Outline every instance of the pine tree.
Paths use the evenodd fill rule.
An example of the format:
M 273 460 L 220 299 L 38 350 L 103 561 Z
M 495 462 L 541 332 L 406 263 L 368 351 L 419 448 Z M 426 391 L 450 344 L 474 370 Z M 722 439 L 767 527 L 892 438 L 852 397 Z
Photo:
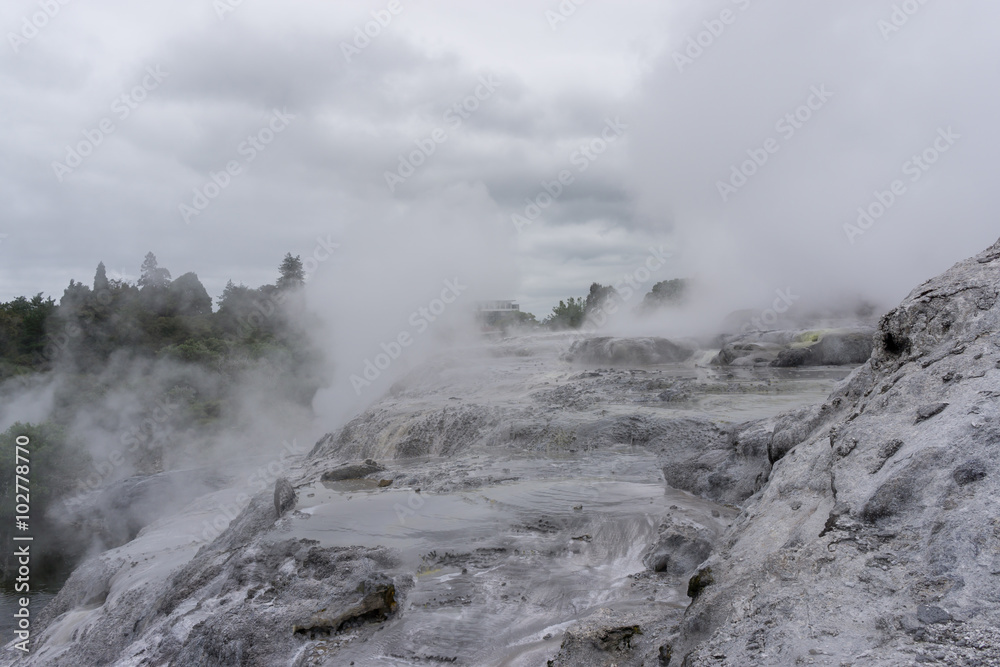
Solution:
M 303 264 L 299 256 L 293 256 L 289 253 L 287 253 L 279 268 L 279 278 L 276 285 L 279 289 L 286 289 L 299 287 L 305 284 L 304 275 Z
M 141 267 L 141 275 L 138 281 L 139 287 L 162 287 L 167 285 L 170 279 L 170 273 L 167 269 L 158 267 L 157 259 L 152 252 L 148 252 Z
M 104 263 L 100 262 L 97 268 L 95 276 L 93 289 L 95 293 L 109 289 L 109 282 L 106 273 L 106 269 Z

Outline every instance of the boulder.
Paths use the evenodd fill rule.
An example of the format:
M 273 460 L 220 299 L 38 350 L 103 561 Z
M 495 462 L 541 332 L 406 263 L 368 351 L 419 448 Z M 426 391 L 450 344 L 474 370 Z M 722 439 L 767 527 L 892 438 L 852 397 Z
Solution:
M 331 470 L 324 472 L 321 477 L 323 482 L 361 479 L 375 473 L 385 471 L 384 467 L 380 465 L 372 459 L 367 459 L 363 462 L 358 464 L 345 464 Z
M 695 353 L 693 348 L 681 345 L 664 338 L 629 338 L 595 337 L 574 342 L 563 358 L 568 361 L 592 364 L 623 365 L 649 365 L 687 361 Z
M 297 496 L 294 488 L 286 478 L 282 477 L 276 480 L 274 491 L 274 505 L 277 518 L 279 518 L 287 511 L 293 508 L 297 500 Z

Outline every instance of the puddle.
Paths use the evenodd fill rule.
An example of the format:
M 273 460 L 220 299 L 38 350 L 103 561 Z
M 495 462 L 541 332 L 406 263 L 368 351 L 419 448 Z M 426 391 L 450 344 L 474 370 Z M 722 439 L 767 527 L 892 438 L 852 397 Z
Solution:
M 284 526 L 275 536 L 314 539 L 326 546 L 384 546 L 395 550 L 401 562 L 389 575 L 410 576 L 416 581 L 395 617 L 371 641 L 361 645 L 348 644 L 336 654 L 337 664 L 392 665 L 538 665 L 557 648 L 566 627 L 603 607 L 684 608 L 688 602 L 684 590 L 669 589 L 652 602 L 632 590 L 630 575 L 643 571 L 642 556 L 646 546 L 656 539 L 659 522 L 668 514 L 694 521 L 721 532 L 734 511 L 663 485 L 649 456 L 616 456 L 615 480 L 605 458 L 528 459 L 483 464 L 488 470 L 523 477 L 488 487 L 434 494 L 405 488 L 343 489 L 318 485 L 300 491 L 300 502 L 289 533 Z

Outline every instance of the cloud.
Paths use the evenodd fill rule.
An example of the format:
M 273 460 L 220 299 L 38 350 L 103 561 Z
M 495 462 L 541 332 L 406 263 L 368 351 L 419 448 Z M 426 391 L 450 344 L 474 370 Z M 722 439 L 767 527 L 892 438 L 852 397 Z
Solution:
M 999 146 L 995 119 L 1000 101 L 986 82 L 996 77 L 997 47 L 989 28 L 1000 9 L 981 2 L 974 21 L 967 9 L 941 3 L 901 3 L 914 12 L 885 40 L 879 21 L 892 21 L 894 3 L 845 2 L 825 4 L 736 2 L 686 3 L 672 24 L 668 46 L 636 94 L 631 113 L 635 120 L 629 165 L 640 212 L 651 216 L 662 210 L 674 211 L 679 252 L 725 295 L 720 308 L 767 297 L 774 289 L 795 286 L 815 308 L 844 294 L 862 294 L 890 305 L 921 281 L 995 241 L 994 200 L 989 185 Z M 898 178 L 907 188 L 884 215 L 851 243 L 844 228 Z M 940 130 L 950 128 L 962 137 L 918 178 L 904 172 L 905 163 L 934 144 Z M 753 175 L 733 178 L 733 170 L 762 155 L 767 163 L 744 168 Z M 724 9 L 732 12 L 732 24 L 714 24 Z M 769 138 L 778 149 L 772 154 L 760 153 Z M 814 94 L 821 87 L 833 94 L 824 102 Z M 739 185 L 720 194 L 720 184 Z M 688 39 L 701 39 L 701 52 Z

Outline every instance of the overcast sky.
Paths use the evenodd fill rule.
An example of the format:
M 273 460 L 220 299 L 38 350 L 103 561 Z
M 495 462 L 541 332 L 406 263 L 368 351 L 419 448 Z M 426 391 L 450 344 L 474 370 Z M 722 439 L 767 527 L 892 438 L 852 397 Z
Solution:
M 475 297 L 515 298 L 541 318 L 559 298 L 584 294 L 591 282 L 617 283 L 644 265 L 652 250 L 672 255 L 642 286 L 677 276 L 693 276 L 717 290 L 725 307 L 769 301 L 776 289 L 792 289 L 814 303 L 854 293 L 896 302 L 917 284 L 1000 237 L 996 201 L 1000 5 L 991 1 L 843 0 L 836 2 L 738 0 L 661 2 L 581 0 L 478 3 L 439 0 L 275 3 L 261 0 L 65 1 L 7 0 L 0 8 L 5 43 L 0 50 L 0 300 L 41 291 L 59 298 L 71 278 L 89 283 L 99 260 L 116 276 L 136 279 L 144 254 L 151 249 L 174 276 L 194 270 L 215 298 L 229 279 L 254 286 L 273 281 L 284 252 L 323 259 L 308 266 L 312 283 L 377 298 L 387 290 L 407 293 L 399 308 L 414 309 L 459 269 Z M 858 207 L 878 213 L 857 227 Z

